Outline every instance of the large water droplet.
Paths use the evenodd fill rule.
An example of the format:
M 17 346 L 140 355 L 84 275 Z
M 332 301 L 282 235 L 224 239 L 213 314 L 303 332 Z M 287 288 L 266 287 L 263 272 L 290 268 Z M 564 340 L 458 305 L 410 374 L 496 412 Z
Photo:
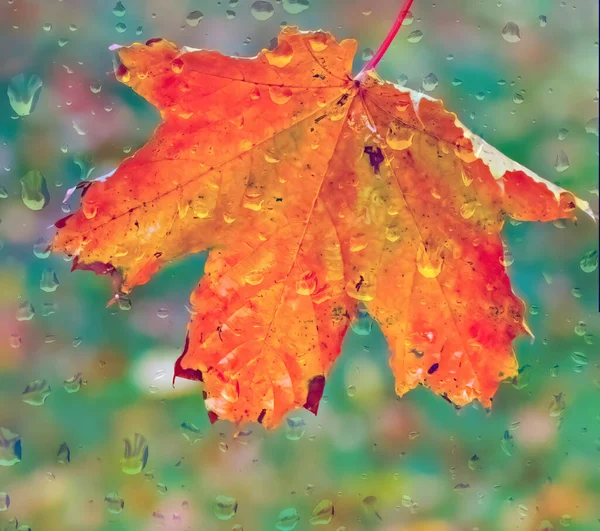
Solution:
M 552 399 L 549 406 L 549 415 L 552 417 L 561 417 L 566 408 L 566 405 L 564 401 L 562 393 L 558 393 L 557 395 L 553 395 Z
M 298 14 L 304 11 L 310 7 L 310 0 L 283 0 L 282 3 L 283 8 L 287 13 L 292 14 Z
M 251 9 L 251 14 L 256 20 L 263 21 L 270 19 L 274 13 L 274 7 L 270 2 L 262 0 L 257 0 L 252 4 Z
M 147 463 L 149 453 L 149 449 L 147 441 L 144 436 L 138 433 L 135 433 L 132 441 L 130 438 L 124 438 L 124 454 L 121 460 L 121 468 L 124 473 L 131 475 L 139 474 L 145 467 Z
M 296 292 L 301 295 L 312 295 L 315 291 L 317 287 L 318 283 L 318 279 L 316 275 L 313 271 L 304 271 L 296 282 Z
M 21 196 L 24 204 L 32 210 L 37 211 L 43 209 L 49 203 L 50 197 L 48 190 L 46 181 L 43 175 L 38 170 L 30 170 L 27 174 L 20 179 L 21 185 Z
M 300 516 L 296 508 L 286 508 L 279 513 L 277 521 L 275 527 L 280 531 L 292 531 L 297 525 L 300 519 Z
M 430 73 L 423 77 L 422 82 L 422 86 L 425 91 L 430 91 L 428 92 L 435 90 L 439 83 L 438 79 L 434 73 Z
M 366 514 L 370 517 L 375 517 L 380 520 L 382 519 L 379 513 L 378 504 L 378 499 L 374 496 L 366 496 L 362 501 L 362 507 Z
M 293 49 L 291 45 L 287 42 L 283 41 L 275 49 L 266 52 L 266 58 L 270 65 L 282 68 L 288 65 L 291 61 L 293 57 Z
M 49 256 L 51 251 L 50 246 L 51 248 L 51 242 L 44 238 L 39 238 L 33 246 L 33 253 L 36 257 L 41 259 L 45 259 Z
M 502 36 L 506 42 L 513 43 L 518 43 L 521 39 L 519 26 L 513 22 L 508 22 L 505 26 L 502 31 Z
M 479 204 L 477 200 L 471 200 L 473 201 L 468 201 L 463 204 L 460 209 L 460 215 L 465 219 L 470 219 L 474 214 Z
M 46 268 L 42 273 L 42 276 L 40 280 L 40 290 L 47 292 L 55 292 L 59 285 L 59 282 L 56 274 L 54 270 L 50 268 Z
M 357 303 L 357 312 L 355 318 L 351 320 L 350 324 L 352 331 L 358 335 L 365 336 L 369 335 L 371 333 L 373 325 L 373 320 L 369 314 L 366 305 L 362 302 Z
M 334 512 L 334 507 L 332 501 L 327 499 L 324 499 L 319 502 L 315 508 L 312 513 L 309 521 L 311 525 L 325 525 L 330 523 L 333 518 Z
M 423 244 L 420 244 L 417 253 L 416 261 L 418 272 L 426 278 L 435 278 L 440 274 L 443 264 L 443 258 L 441 255 L 441 249 L 438 251 L 434 251 L 430 250 L 427 252 Z
M 596 117 L 591 119 L 585 124 L 585 131 L 588 133 L 596 135 L 594 136 L 599 136 L 599 119 L 600 118 Z
M 21 436 L 6 428 L 0 426 L 0 466 L 12 466 L 21 461 L 22 452 L 21 447 Z
M 264 279 L 264 273 L 260 271 L 255 270 L 251 270 L 253 271 L 249 271 L 245 276 L 244 279 L 246 283 L 253 286 L 258 285 L 262 283 Z
M 423 37 L 423 32 L 419 30 L 415 30 L 408 35 L 407 40 L 410 43 L 417 43 L 421 41 Z
M 5 492 L 0 492 L 0 512 L 4 512 L 7 511 L 10 506 L 10 499 L 9 495 Z
M 269 89 L 269 94 L 273 102 L 277 104 L 285 104 L 291 99 L 292 95 L 292 90 L 286 87 L 270 86 Z
M 598 265 L 599 257 L 598 250 L 591 250 L 584 254 L 580 262 L 580 266 L 582 270 L 586 273 L 592 273 L 597 269 Z
M 196 27 L 204 17 L 203 13 L 200 11 L 196 10 L 189 13 L 188 14 L 185 19 L 187 24 L 192 27 Z
M 41 79 L 36 75 L 32 75 L 26 78 L 24 74 L 19 74 L 9 80 L 7 92 L 12 109 L 20 116 L 27 116 L 33 112 L 37 105 L 43 84 Z
M 414 134 L 414 130 L 407 127 L 401 122 L 397 121 L 393 121 L 389 125 L 386 136 L 386 141 L 390 148 L 397 150 L 402 150 L 406 149 L 412 145 Z
M 556 161 L 554 167 L 557 172 L 563 172 L 567 170 L 570 166 L 569 160 L 567 154 L 562 150 L 560 150 L 556 157 Z
M 118 1 L 112 10 L 112 12 L 115 16 L 119 17 L 123 17 L 126 13 L 126 9 L 122 2 Z
M 190 422 L 183 422 L 181 425 L 182 430 L 182 434 L 187 441 L 192 445 L 196 444 L 202 440 L 202 434 L 199 428 L 194 424 Z
M 513 95 L 513 103 L 517 104 L 518 105 L 523 103 L 525 99 L 524 96 L 525 95 L 521 92 L 518 92 Z
M 312 50 L 316 52 L 321 52 L 328 48 L 328 37 L 326 33 L 322 32 L 317 32 L 308 40 Z
M 40 406 L 44 404 L 47 398 L 51 393 L 51 387 L 46 380 L 36 380 L 27 384 L 22 394 L 22 401 L 33 406 Z
M 26 301 L 19 305 L 16 314 L 16 319 L 19 321 L 28 321 L 33 318 L 35 314 L 35 310 L 33 306 L 29 301 Z
M 184 67 L 183 59 L 179 58 L 175 58 L 171 63 L 171 69 L 174 73 L 179 74 L 183 71 Z
M 58 464 L 66 464 L 70 463 L 71 457 L 71 452 L 67 442 L 62 442 L 58 450 L 56 459 Z
M 299 440 L 304 436 L 306 430 L 306 425 L 304 421 L 301 417 L 291 417 L 287 419 L 286 439 L 294 441 Z
M 510 434 L 509 430 L 505 430 L 502 438 L 500 444 L 502 450 L 508 457 L 512 456 L 515 448 L 513 436 Z
M 111 492 L 105 496 L 104 500 L 107 510 L 112 514 L 117 514 L 121 513 L 123 509 L 125 504 L 123 499 L 115 492 Z
M 76 373 L 75 375 L 63 381 L 63 387 L 67 393 L 73 393 L 78 392 L 81 386 L 82 382 L 82 373 Z
M 236 513 L 238 509 L 238 503 L 235 498 L 222 495 L 216 496 L 213 506 L 213 510 L 216 517 L 221 520 L 228 520 L 232 518 Z

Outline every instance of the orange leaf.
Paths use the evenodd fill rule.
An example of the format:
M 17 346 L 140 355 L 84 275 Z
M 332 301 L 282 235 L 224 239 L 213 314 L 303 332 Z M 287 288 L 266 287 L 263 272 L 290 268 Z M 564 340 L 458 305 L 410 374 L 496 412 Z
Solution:
M 353 80 L 350 74 L 356 41 L 337 42 L 328 32 L 303 32 L 289 27 L 282 30 L 277 48 L 250 59 L 227 57 L 215 51 L 180 49 L 162 38 L 118 49 L 117 78 L 159 108 L 163 121 L 147 144 L 120 165 L 112 177 L 86 186 L 79 211 L 60 221 L 52 249 L 75 256 L 75 266 L 113 275 L 124 293 L 149 280 L 163 265 L 189 254 L 211 249 L 205 273 L 190 299 L 195 313 L 189 324 L 185 350 L 176 365 L 176 375 L 202 380 L 211 417 L 243 422 L 256 420 L 272 428 L 293 408 L 303 406 L 316 413 L 327 373 L 338 355 L 348 322 L 367 310 L 387 336 L 398 395 L 422 383 L 460 407 L 476 398 L 488 407 L 500 381 L 516 374 L 517 364 L 511 345 L 514 338 L 525 331 L 522 302 L 513 294 L 503 263 L 503 246 L 499 235 L 506 214 L 520 220 L 543 221 L 572 217 L 576 205 L 587 211 L 588 205 L 510 160 L 467 130 L 439 101 L 380 80 L 373 71 Z

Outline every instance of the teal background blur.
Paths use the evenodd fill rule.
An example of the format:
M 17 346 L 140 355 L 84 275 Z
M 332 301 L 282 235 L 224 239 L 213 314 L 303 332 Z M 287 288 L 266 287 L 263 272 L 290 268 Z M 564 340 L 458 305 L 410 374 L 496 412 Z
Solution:
M 186 306 L 190 291 L 201 275 L 205 256 L 199 255 L 172 266 L 132 293 L 131 305 L 104 307 L 112 294 L 108 279 L 85 272 L 69 273 L 70 264 L 60 256 L 36 257 L 33 246 L 40 238 L 51 239 L 66 190 L 81 180 L 104 175 L 143 144 L 159 121 L 155 109 L 113 78 L 110 46 L 161 36 L 182 45 L 218 49 L 228 54 L 253 55 L 268 45 L 284 21 L 308 29 L 324 28 L 340 38 L 355 37 L 360 43 L 354 70 L 360 70 L 364 48 L 377 49 L 397 13 L 399 0 L 315 0 L 301 13 L 291 14 L 277 1 L 269 21 L 255 20 L 248 0 L 123 0 L 126 13 L 113 14 L 113 0 L 2 0 L 0 7 L 0 184 L 6 192 L 0 203 L 0 425 L 21 436 L 22 462 L 0 468 L 0 490 L 10 496 L 10 506 L 0 514 L 1 529 L 32 529 L 36 531 L 143 530 L 255 531 L 274 530 L 281 510 L 295 507 L 300 517 L 295 529 L 410 531 L 600 529 L 600 397 L 598 271 L 584 272 L 579 264 L 585 254 L 596 251 L 585 270 L 597 263 L 597 226 L 582 214 L 576 223 L 506 224 L 504 235 L 515 259 L 509 269 L 515 291 L 528 303 L 528 322 L 537 339 L 517 341 L 516 348 L 524 372 L 515 384 L 502 384 L 491 413 L 473 405 L 459 411 L 423 388 L 397 399 L 387 361 L 387 347 L 376 325 L 368 336 L 349 331 L 342 354 L 329 378 L 318 417 L 301 410 L 291 415 L 303 419 L 307 428 L 300 440 L 285 425 L 273 432 L 249 425 L 242 434 L 225 422 L 209 425 L 198 384 L 182 381 L 171 387 L 172 365 L 181 350 L 188 316 Z M 443 99 L 468 127 L 512 158 L 590 202 L 598 210 L 598 137 L 585 124 L 598 116 L 598 3 L 594 0 L 415 0 L 412 24 L 404 26 L 377 71 L 392 81 L 407 75 L 409 88 L 421 90 L 423 77 L 433 72 L 440 83 L 430 94 Z M 19 74 L 38 75 L 44 83 L 31 115 L 19 118 L 8 103 L 8 81 Z M 30 170 L 40 170 L 46 179 L 51 202 L 41 211 L 32 211 L 22 202 L 20 179 Z M 143 434 L 150 454 L 143 473 L 127 476 L 121 468 L 125 439 Z M 25 404 L 22 393 L 30 382 L 45 379 L 52 391 L 42 406 Z M 309 522 L 313 509 L 326 498 L 336 507 L 331 524 L 315 527 Z M 229 521 L 218 518 L 213 507 L 218 495 L 236 498 L 239 510 Z M 41 275 L 50 267 L 61 284 L 53 293 L 40 290 Z M 521 41 L 509 44 L 501 34 L 508 21 L 519 25 Z M 84 382 L 78 392 L 67 393 L 62 382 L 80 372 Z M 205 16 L 195 28 L 186 23 L 187 13 L 200 9 Z M 561 173 L 555 169 L 556 156 L 563 150 L 571 166 Z M 125 502 L 123 511 L 113 514 L 118 503 L 104 501 L 114 491 Z M 70 462 L 56 454 L 64 441 L 70 448 Z M 408 42 L 407 36 L 418 29 L 424 34 L 419 43 Z M 13 450 L 0 447 L 0 464 Z M 6 508 L 6 496 L 0 493 L 0 509 Z M 77 208 L 77 194 L 67 204 Z

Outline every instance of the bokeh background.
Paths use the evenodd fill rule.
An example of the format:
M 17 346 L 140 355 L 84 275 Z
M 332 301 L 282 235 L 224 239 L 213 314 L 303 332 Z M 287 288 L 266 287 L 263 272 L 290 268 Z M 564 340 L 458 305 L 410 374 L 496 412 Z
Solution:
M 516 382 L 503 384 L 489 413 L 474 405 L 459 411 L 423 388 L 397 399 L 387 362 L 387 347 L 378 328 L 365 323 L 347 335 L 343 353 L 329 379 L 318 417 L 298 410 L 282 428 L 268 433 L 260 426 L 235 427 L 223 422 L 209 425 L 198 384 L 182 381 L 171 387 L 172 366 L 182 347 L 188 316 L 187 297 L 200 276 L 206 256 L 198 255 L 174 265 L 132 294 L 131 303 L 104 307 L 112 294 L 108 279 L 87 272 L 69 273 L 70 262 L 44 252 L 54 221 L 78 205 L 77 193 L 63 206 L 66 189 L 106 173 L 145 142 L 158 122 L 156 110 L 113 78 L 110 46 L 161 36 L 182 44 L 251 56 L 267 46 L 284 22 L 308 29 L 322 28 L 359 41 L 356 72 L 383 39 L 398 10 L 399 0 L 278 0 L 253 15 L 249 0 L 102 0 L 1 0 L 0 16 L 0 452 L 0 529 L 47 531 L 135 530 L 252 531 L 316 528 L 346 531 L 600 530 L 600 395 L 597 226 L 582 214 L 576 223 L 507 224 L 504 233 L 513 257 L 509 270 L 516 292 L 526 300 L 535 341 L 521 340 L 515 345 L 523 371 Z M 416 0 L 412 13 L 379 68 L 380 75 L 442 99 L 470 128 L 511 157 L 591 203 L 598 211 L 598 3 L 594 0 Z M 45 202 L 38 171 L 45 177 L 49 202 L 41 211 L 28 208 Z M 127 438 L 133 455 L 123 464 Z M 310 519 L 318 505 L 326 515 Z M 327 503 L 336 507 L 330 523 Z

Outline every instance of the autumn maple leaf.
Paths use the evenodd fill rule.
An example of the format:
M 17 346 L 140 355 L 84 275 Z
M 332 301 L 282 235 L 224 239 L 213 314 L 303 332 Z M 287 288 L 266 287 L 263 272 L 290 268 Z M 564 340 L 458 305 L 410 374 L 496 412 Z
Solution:
M 316 413 L 326 376 L 339 353 L 349 322 L 367 310 L 387 337 L 399 396 L 422 383 L 459 406 L 476 399 L 488 407 L 500 381 L 515 375 L 518 369 L 511 341 L 525 330 L 523 304 L 512 291 L 503 261 L 504 251 L 499 234 L 506 216 L 525 221 L 545 221 L 573 217 L 576 206 L 588 211 L 588 205 L 507 158 L 466 129 L 439 101 L 381 80 L 370 69 L 353 79 L 350 71 L 357 44 L 353 39 L 337 42 L 331 34 L 286 27 L 279 36 L 277 47 L 250 59 L 224 56 L 215 51 L 182 49 L 162 38 L 118 49 L 117 78 L 158 108 L 163 120 L 148 143 L 104 181 L 84 184 L 80 210 L 58 222 L 52 249 L 74 256 L 74 267 L 112 274 L 118 281 L 120 294 L 148 281 L 161 267 L 189 254 L 210 250 L 205 272 L 190 298 L 193 311 L 183 354 L 176 364 L 176 375 L 204 381 L 205 404 L 213 420 L 258 421 L 272 428 L 293 408 L 303 406 Z

